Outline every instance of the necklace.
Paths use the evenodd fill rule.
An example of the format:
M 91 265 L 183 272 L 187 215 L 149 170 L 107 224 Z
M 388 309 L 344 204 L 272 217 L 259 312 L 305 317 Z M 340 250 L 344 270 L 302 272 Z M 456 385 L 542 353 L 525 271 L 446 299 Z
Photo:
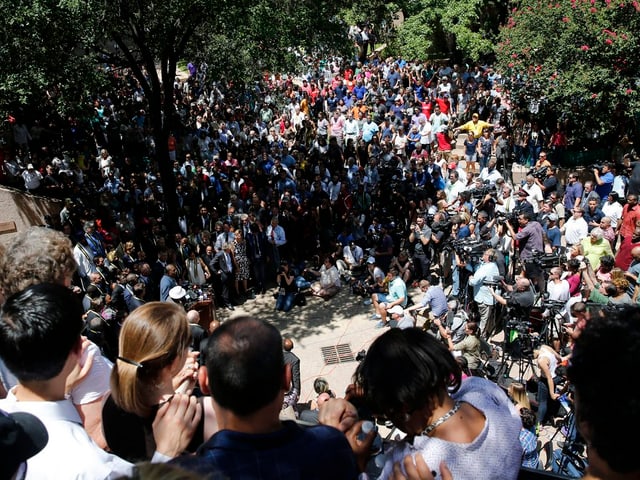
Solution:
M 461 405 L 461 401 L 456 401 L 452 409 L 439 418 L 435 421 L 426 427 L 422 434 L 423 435 L 427 435 L 433 431 L 436 428 L 445 422 L 450 418 L 460 409 Z

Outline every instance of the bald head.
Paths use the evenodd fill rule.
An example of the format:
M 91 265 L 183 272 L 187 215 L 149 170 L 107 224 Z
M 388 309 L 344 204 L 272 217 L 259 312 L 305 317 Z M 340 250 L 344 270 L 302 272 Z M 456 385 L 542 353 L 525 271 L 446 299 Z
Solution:
M 516 285 L 518 289 L 519 290 L 523 291 L 529 288 L 530 286 L 530 280 L 524 277 L 519 277 L 516 281 Z
M 640 246 L 639 246 L 632 248 L 631 253 L 632 257 L 637 260 L 640 260 Z
M 189 310 L 186 315 L 187 317 L 188 322 L 192 324 L 198 324 L 200 319 L 200 315 L 198 311 L 194 310 Z
M 283 347 L 285 351 L 290 351 L 292 350 L 294 346 L 293 341 L 289 338 L 285 338 L 283 341 Z

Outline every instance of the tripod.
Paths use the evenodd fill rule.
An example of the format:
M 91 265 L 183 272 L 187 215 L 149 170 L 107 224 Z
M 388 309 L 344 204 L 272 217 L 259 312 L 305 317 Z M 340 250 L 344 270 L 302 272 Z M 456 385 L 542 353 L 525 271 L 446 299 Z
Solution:
M 562 317 L 562 310 L 564 309 L 566 302 L 551 300 L 547 300 L 543 302 L 542 307 L 546 307 L 549 313 L 549 316 L 546 320 L 540 332 L 540 337 L 543 343 L 548 345 L 552 345 L 553 340 L 562 338 L 560 326 L 560 321 Z
M 512 370 L 517 364 L 517 381 L 521 383 L 525 383 L 524 377 L 528 371 L 534 374 L 532 338 L 529 334 L 521 331 L 522 327 L 516 324 L 515 328 L 508 328 L 511 322 L 507 322 L 505 329 L 505 339 L 501 362 L 499 369 L 504 378 L 509 378 Z
M 541 447 L 541 451 L 545 451 L 546 456 L 545 469 L 562 475 L 566 475 L 572 478 L 581 477 L 584 473 L 586 469 L 586 462 L 583 455 L 584 449 L 584 445 L 579 442 L 574 411 L 570 410 L 558 423 L 557 429 L 548 441 Z M 559 432 L 566 440 L 559 450 L 554 451 L 553 442 Z M 561 432 L 566 428 L 566 433 Z

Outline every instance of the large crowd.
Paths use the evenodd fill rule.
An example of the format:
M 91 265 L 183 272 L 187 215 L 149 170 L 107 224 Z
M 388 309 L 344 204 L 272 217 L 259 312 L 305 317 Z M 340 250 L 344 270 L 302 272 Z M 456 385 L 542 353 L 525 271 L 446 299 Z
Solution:
M 206 64 L 190 65 L 188 77 L 175 79 L 174 129 L 168 141 L 169 159 L 157 158 L 144 95 L 130 71 L 113 70 L 113 88 L 90 99 L 88 118 L 61 118 L 53 112 L 14 112 L 3 168 L 5 184 L 63 201 L 59 215 L 43 219 L 46 226 L 21 233 L 0 254 L 0 284 L 5 304 L 0 322 L 2 410 L 32 412 L 46 427 L 50 443 L 28 463 L 27 478 L 109 478 L 131 474 L 134 462 L 167 463 L 205 476 L 217 471 L 232 478 L 281 478 L 285 476 L 355 478 L 359 471 L 379 474 L 384 478 L 431 478 L 423 461 L 459 478 L 516 478 L 522 465 L 540 469 L 535 436 L 562 412 L 561 400 L 574 391 L 565 366 L 586 331 L 585 351 L 597 329 L 601 310 L 615 314 L 638 303 L 640 262 L 640 166 L 628 136 L 613 147 L 611 158 L 587 171 L 570 171 L 565 182 L 557 177 L 567 145 L 565 125 L 544 126 L 541 119 L 510 104 L 501 75 L 489 66 L 382 59 L 376 52 L 355 62 L 335 58 L 310 62 L 302 75 L 267 75 L 252 84 L 239 86 L 208 78 Z M 354 384 L 342 399 L 320 391 L 314 421 L 325 426 L 304 428 L 279 419 L 288 406 L 295 420 L 307 417 L 296 411 L 301 385 L 286 341 L 266 322 L 247 317 L 203 324 L 189 305 L 210 295 L 218 308 L 230 309 L 273 291 L 277 310 L 289 311 L 309 293 L 328 300 L 347 287 L 354 300 L 372 306 L 372 317 L 385 332 L 374 342 L 354 375 Z M 510 399 L 492 380 L 488 359 L 499 348 L 514 358 L 525 356 L 530 348 L 539 374 L 531 404 Z M 370 457 L 376 431 L 362 426 L 373 415 L 391 423 L 406 435 L 378 467 Z M 591 440 L 583 432 L 566 443 L 592 445 L 618 471 L 602 438 Z M 158 168 L 158 161 L 171 161 L 177 190 L 165 192 Z M 165 224 L 168 195 L 178 200 L 177 225 Z M 512 182 L 512 164 L 531 167 L 523 182 Z M 407 292 L 410 286 L 419 287 L 424 297 L 414 301 Z M 576 389 L 586 373 L 575 364 Z M 598 396 L 589 398 L 593 409 L 602 408 Z

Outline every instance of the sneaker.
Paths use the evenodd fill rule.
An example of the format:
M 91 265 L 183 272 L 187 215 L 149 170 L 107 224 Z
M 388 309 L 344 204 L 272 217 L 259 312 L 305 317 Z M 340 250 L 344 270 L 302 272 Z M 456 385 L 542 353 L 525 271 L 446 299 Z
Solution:
M 386 324 L 388 323 L 381 321 L 379 321 L 375 326 L 375 328 L 380 329 L 378 328 L 383 328 L 388 325 Z
M 375 320 L 379 320 L 381 319 L 381 315 L 376 313 L 372 314 L 374 315 L 371 315 L 370 319 Z
M 368 306 L 372 304 L 372 300 L 369 298 L 370 299 L 366 299 L 363 301 L 363 305 Z

